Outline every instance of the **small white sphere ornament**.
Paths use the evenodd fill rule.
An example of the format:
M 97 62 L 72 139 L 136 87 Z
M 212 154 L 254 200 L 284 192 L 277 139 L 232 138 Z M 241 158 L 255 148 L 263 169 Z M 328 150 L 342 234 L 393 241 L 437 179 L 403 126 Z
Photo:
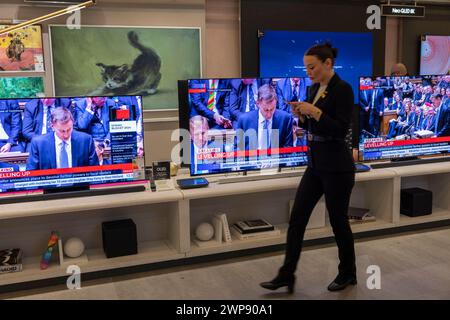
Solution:
M 85 247 L 83 242 L 79 238 L 73 237 L 74 238 L 70 238 L 65 242 L 64 247 L 64 252 L 68 257 L 72 258 L 76 258 L 82 255 L 84 251 Z
M 211 240 L 214 235 L 214 227 L 209 223 L 207 223 L 205 222 L 198 225 L 195 231 L 196 238 L 202 241 L 206 241 Z

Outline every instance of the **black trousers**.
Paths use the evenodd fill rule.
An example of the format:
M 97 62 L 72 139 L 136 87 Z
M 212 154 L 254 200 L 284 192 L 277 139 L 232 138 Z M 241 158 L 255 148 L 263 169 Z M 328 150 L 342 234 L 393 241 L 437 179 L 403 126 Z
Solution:
M 286 275 L 290 275 L 294 274 L 299 260 L 303 242 L 305 230 L 312 212 L 322 195 L 325 195 L 326 207 L 329 213 L 330 222 L 334 233 L 338 248 L 339 256 L 339 274 L 347 276 L 356 276 L 355 253 L 353 235 L 347 217 L 350 198 L 354 183 L 355 175 L 353 172 L 343 173 L 336 173 L 320 172 L 312 168 L 308 167 L 305 172 L 298 188 L 291 214 L 287 237 L 287 242 L 285 260 L 283 265 L 280 269 L 280 273 Z

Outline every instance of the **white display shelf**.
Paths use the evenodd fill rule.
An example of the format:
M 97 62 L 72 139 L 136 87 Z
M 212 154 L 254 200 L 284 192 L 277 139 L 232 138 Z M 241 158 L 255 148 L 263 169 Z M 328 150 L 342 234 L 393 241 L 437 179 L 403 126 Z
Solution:
M 269 236 L 261 238 L 247 239 L 241 240 L 234 237 L 230 243 L 223 242 L 220 244 L 210 247 L 199 247 L 193 241 L 191 244 L 191 250 L 185 254 L 188 257 L 200 256 L 249 249 L 282 244 L 286 243 L 287 232 L 288 224 L 283 224 L 275 226 L 281 230 L 280 235 L 274 236 Z M 357 233 L 375 230 L 380 230 L 395 227 L 393 223 L 386 222 L 381 220 L 382 221 L 374 221 L 352 224 L 351 225 L 353 233 Z M 333 236 L 332 227 L 323 227 L 306 230 L 304 240 L 314 240 Z
M 44 215 L 62 214 L 70 212 L 79 212 L 82 214 L 88 214 L 94 210 L 100 209 L 117 208 L 167 202 L 182 200 L 182 194 L 177 190 L 155 192 L 145 191 L 121 194 L 116 194 L 96 196 L 91 196 L 76 198 L 71 198 L 18 203 L 6 204 L 0 205 L 0 220 L 37 216 Z
M 400 221 L 398 225 L 402 226 L 425 223 L 438 221 L 450 219 L 450 210 L 445 209 L 437 207 L 433 207 L 432 212 L 432 214 L 428 215 L 421 216 L 415 217 L 411 217 L 404 215 L 400 215 Z
M 169 241 L 154 241 L 138 243 L 138 254 L 112 258 L 107 259 L 102 249 L 94 249 L 86 251 L 88 259 L 87 263 L 84 263 L 79 266 L 82 273 L 100 271 L 154 263 L 165 261 L 180 259 L 186 256 L 179 253 L 171 246 Z M 40 263 L 41 257 L 24 258 L 23 266 L 23 270 L 19 272 L 0 274 L 0 286 L 13 283 L 41 280 L 46 279 L 60 277 L 68 277 L 66 270 L 67 266 L 60 266 L 58 261 L 52 261 L 48 268 L 44 270 L 40 270 Z

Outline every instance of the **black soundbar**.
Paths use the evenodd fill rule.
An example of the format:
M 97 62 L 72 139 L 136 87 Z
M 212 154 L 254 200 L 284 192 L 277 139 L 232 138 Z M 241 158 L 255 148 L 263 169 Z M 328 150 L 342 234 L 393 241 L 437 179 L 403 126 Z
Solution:
M 131 186 L 99 189 L 78 190 L 55 192 L 54 191 L 49 193 L 33 195 L 29 195 L 10 197 L 0 197 L 0 205 L 4 204 L 19 203 L 37 201 L 54 200 L 59 199 L 80 197 L 93 196 L 136 192 L 145 191 L 146 189 L 144 185 L 135 185 Z
M 400 161 L 389 162 L 373 164 L 370 164 L 370 167 L 374 169 L 381 168 L 385 168 L 402 166 L 415 165 L 421 164 L 434 163 L 450 161 L 450 156 L 445 156 L 447 157 L 435 158 L 419 159 Z

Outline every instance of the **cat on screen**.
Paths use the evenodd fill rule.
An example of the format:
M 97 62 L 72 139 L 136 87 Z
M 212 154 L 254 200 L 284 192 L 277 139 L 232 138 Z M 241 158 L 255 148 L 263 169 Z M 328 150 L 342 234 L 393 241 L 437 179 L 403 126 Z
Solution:
M 101 69 L 102 78 L 105 84 L 89 94 L 94 95 L 148 95 L 155 94 L 161 78 L 160 68 L 161 66 L 161 60 L 156 51 L 149 47 L 144 46 L 140 41 L 136 32 L 131 31 L 127 34 L 130 45 L 139 50 L 142 53 L 136 57 L 132 65 L 127 64 L 123 64 L 119 66 L 113 65 L 107 65 L 100 63 L 95 64 Z

